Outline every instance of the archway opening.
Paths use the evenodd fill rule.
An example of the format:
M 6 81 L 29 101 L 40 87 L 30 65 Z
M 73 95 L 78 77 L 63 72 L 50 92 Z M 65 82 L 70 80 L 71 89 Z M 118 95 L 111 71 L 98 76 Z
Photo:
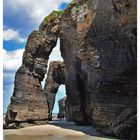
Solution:
M 60 45 L 60 38 L 58 38 L 56 46 L 54 47 L 49 57 L 48 64 L 47 63 L 48 67 L 47 65 L 47 71 L 45 75 L 45 78 L 44 78 L 42 82 L 41 80 L 41 85 L 44 90 L 45 82 L 45 80 L 46 80 L 49 68 L 50 62 L 55 61 L 64 61 L 62 57 L 61 58 Z
M 52 113 L 52 117 L 55 118 L 57 117 L 58 113 L 62 112 L 62 110 L 60 106 L 59 107 L 59 103 L 58 102 L 65 97 L 66 97 L 66 94 L 65 85 L 63 84 L 64 85 L 60 85 L 56 94 L 55 101 Z M 65 107 L 66 106 L 61 105 L 62 106 L 63 106 L 64 109 Z
M 59 104 L 58 101 L 64 98 L 65 96 L 66 98 L 66 92 L 64 78 L 58 75 L 61 73 L 61 69 L 60 71 L 59 66 L 57 67 L 58 64 L 62 62 L 63 64 L 63 58 L 61 57 L 60 46 L 60 38 L 58 38 L 56 46 L 54 47 L 49 57 L 48 65 L 47 69 L 47 73 L 46 74 L 43 82 L 41 83 L 43 88 L 46 92 L 44 93 L 46 93 L 49 107 L 50 120 L 52 120 L 52 118 L 56 118 L 58 114 L 61 110 L 61 108 L 59 108 Z M 54 75 L 56 71 L 56 76 L 54 76 Z M 50 84 L 50 82 L 52 82 L 53 80 L 53 83 Z M 50 76 L 52 77 L 50 80 Z M 53 78 L 55 77 L 56 79 Z M 45 84 L 46 81 L 46 86 Z M 51 86 L 51 90 L 50 88 Z

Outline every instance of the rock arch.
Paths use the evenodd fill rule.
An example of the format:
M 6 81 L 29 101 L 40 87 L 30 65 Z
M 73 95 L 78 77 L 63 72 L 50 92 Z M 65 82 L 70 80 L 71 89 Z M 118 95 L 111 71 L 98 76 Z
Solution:
M 47 100 L 46 96 L 41 86 L 41 81 L 43 80 L 47 70 L 47 65 L 50 53 L 55 46 L 59 35 L 59 31 L 58 26 L 60 19 L 56 11 L 53 11 L 49 16 L 50 19 L 44 20 L 44 21 L 41 25 L 39 31 L 34 31 L 30 34 L 26 44 L 25 50 L 23 56 L 22 66 L 20 67 L 16 73 L 15 77 L 14 88 L 14 92 L 12 98 L 11 96 L 11 101 L 6 114 L 5 119 L 7 125 L 13 123 L 13 127 L 19 127 L 20 123 L 26 122 L 37 123 L 46 123 L 48 120 L 49 112 Z
M 52 112 L 54 105 L 55 101 L 55 97 L 59 87 L 61 84 L 65 84 L 65 70 L 64 63 L 59 61 L 52 61 L 54 62 L 50 62 L 49 68 L 47 76 L 45 83 L 44 90 L 45 95 L 47 96 L 47 100 L 49 108 L 49 120 L 53 119 L 52 118 Z
M 48 58 L 51 51 L 55 46 L 58 36 L 60 36 L 60 47 L 65 66 L 65 80 L 67 96 L 67 107 L 69 115 L 78 124 L 82 123 L 85 124 L 91 123 L 101 131 L 110 135 L 114 135 L 124 139 L 136 139 L 137 105 L 137 79 L 137 36 L 136 32 L 137 24 L 137 19 L 136 0 L 125 0 L 123 1 L 113 0 L 91 0 L 83 0 L 79 1 L 73 1 L 60 17 L 60 12 L 53 12 L 47 17 L 44 20 L 40 26 L 40 31 L 34 32 L 29 36 L 23 58 L 23 64 L 16 73 L 14 94 L 11 99 L 11 102 L 6 115 L 6 122 L 8 123 L 24 121 L 29 121 L 31 115 L 35 117 L 32 121 L 42 120 L 43 119 L 48 120 L 48 106 L 45 94 L 47 87 L 43 93 L 40 83 L 44 76 L 46 70 Z M 38 114 L 35 114 L 34 108 L 39 111 Z M 40 106 L 33 107 L 36 102 Z

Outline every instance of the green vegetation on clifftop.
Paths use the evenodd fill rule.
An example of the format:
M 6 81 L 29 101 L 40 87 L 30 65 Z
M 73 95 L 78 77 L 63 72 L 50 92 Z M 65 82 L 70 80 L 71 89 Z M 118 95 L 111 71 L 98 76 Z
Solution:
M 49 22 L 50 21 L 56 17 L 60 16 L 64 11 L 62 10 L 56 10 L 58 11 L 54 10 L 53 12 L 44 18 L 45 23 L 46 22 Z

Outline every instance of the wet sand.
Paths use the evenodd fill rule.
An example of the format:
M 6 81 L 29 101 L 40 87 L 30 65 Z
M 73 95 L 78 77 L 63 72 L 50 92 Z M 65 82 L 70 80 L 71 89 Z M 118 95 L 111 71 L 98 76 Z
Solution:
M 82 132 L 76 131 L 74 130 L 66 129 L 56 126 L 48 124 L 47 125 L 33 126 L 23 128 L 19 129 L 8 129 L 4 130 L 4 135 L 29 135 L 27 136 L 32 135 L 30 136 L 35 135 L 33 136 L 38 135 L 44 135 L 48 136 L 46 135 L 53 136 L 51 135 L 62 136 L 81 136 L 86 135 Z
M 19 129 L 5 129 L 4 132 L 4 140 L 106 140 L 110 139 L 115 140 L 115 138 L 107 137 L 98 132 L 90 126 L 74 126 L 76 125 L 72 122 L 66 122 L 65 120 L 61 121 L 55 120 L 56 121 L 51 121 L 49 124 L 37 126 L 32 126 Z

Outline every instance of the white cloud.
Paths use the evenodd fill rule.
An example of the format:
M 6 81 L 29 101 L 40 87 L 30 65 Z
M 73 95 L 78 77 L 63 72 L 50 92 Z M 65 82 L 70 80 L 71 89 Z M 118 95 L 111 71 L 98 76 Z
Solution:
M 24 15 L 23 17 L 27 16 L 27 18 L 22 20 L 27 21 L 28 25 L 31 22 L 35 24 L 39 25 L 46 15 L 47 16 L 53 10 L 54 10 L 58 9 L 58 5 L 59 5 L 63 2 L 68 2 L 68 3 L 73 0 L 4 0 L 4 11 L 7 17 L 9 16 L 8 14 L 10 13 L 13 17 L 18 15 L 17 20 L 15 17 L 15 26 L 20 20 L 18 22 L 18 18 L 22 19 L 22 15 Z M 7 96 L 4 96 L 4 112 L 5 112 L 9 102 L 10 102 L 10 96 L 12 95 L 14 83 L 14 77 L 15 73 L 22 63 L 22 57 L 24 49 L 19 49 L 14 51 L 9 51 L 3 50 L 3 64 L 4 72 L 3 77 L 5 81 L 11 81 L 10 85 L 6 83 L 5 82 L 3 94 Z M 22 38 L 17 30 L 9 29 L 5 29 L 4 27 L 4 39 L 5 41 L 12 40 L 19 42 L 24 42 L 25 40 L 26 39 Z M 52 54 L 50 56 L 49 62 L 52 61 L 63 60 L 61 56 L 60 49 L 59 51 L 60 46 L 59 45 L 59 40 L 57 44 L 57 45 L 53 50 Z M 22 24 L 24 23 L 19 23 Z M 26 30 L 26 25 L 25 28 Z
M 47 69 L 47 73 L 48 71 L 50 62 L 53 61 L 63 61 L 63 58 L 61 57 L 60 46 L 60 39 L 58 39 L 57 44 L 53 50 L 52 51 L 49 57 L 49 58 Z M 45 83 L 45 79 L 47 78 L 47 74 L 46 74 L 44 79 L 41 84 L 42 84 L 42 87 L 44 87 Z
M 12 51 L 6 51 L 4 48 L 3 50 L 3 64 L 4 70 L 14 71 L 16 70 L 21 66 L 22 62 L 22 58 L 24 50 L 25 49 L 19 49 Z M 50 56 L 49 57 L 49 62 L 54 61 L 59 61 L 57 60 L 62 61 L 63 61 L 63 58 L 61 57 L 60 46 L 60 40 L 59 38 L 56 46 L 53 50 Z
M 5 83 L 4 84 L 4 106 L 3 104 L 4 110 L 2 111 L 6 112 L 8 104 L 10 103 L 10 96 L 12 96 L 14 84 L 14 79 L 15 73 L 17 70 L 22 64 L 22 58 L 24 50 L 25 49 L 20 49 L 13 51 L 7 51 L 3 49 L 3 65 L 4 71 L 3 75 L 4 81 L 9 81 L 9 84 Z M 58 60 L 63 61 L 62 56 L 61 58 L 60 47 L 60 41 L 59 39 L 55 48 L 54 48 L 50 56 L 49 62 L 52 61 L 56 61 Z M 58 94 L 58 98 L 62 97 L 62 95 L 65 96 L 64 91 L 66 90 L 62 91 L 64 90 L 60 88 L 58 92 L 62 92 L 59 96 Z M 55 106 L 54 108 L 54 112 L 58 110 L 58 106 Z M 44 78 L 44 82 L 43 80 L 42 84 L 44 87 L 45 80 Z M 57 103 L 57 98 L 56 101 Z
M 53 49 L 49 57 L 49 63 L 52 61 L 63 61 L 63 58 L 61 57 L 60 46 L 60 39 L 58 39 L 56 47 Z M 49 65 L 49 64 L 48 63 L 48 65 Z
M 4 71 L 3 76 L 3 112 L 5 113 L 7 110 L 8 105 L 10 102 L 10 98 L 12 95 L 14 87 L 14 81 L 15 73 L 20 66 L 21 66 L 22 62 L 22 57 L 24 49 L 20 49 L 13 51 L 7 51 L 3 49 L 3 67 Z
M 22 11 L 21 16 L 26 13 L 29 18 L 38 24 L 42 21 L 45 16 L 49 14 L 52 10 L 58 9 L 58 5 L 59 5 L 63 2 L 68 2 L 68 3 L 72 1 L 73 0 L 40 0 L 42 1 L 38 0 L 5 0 L 4 2 L 12 11 L 10 12 L 17 13 Z
M 19 32 L 15 30 L 8 28 L 10 29 L 4 29 L 3 33 L 3 37 L 4 41 L 8 41 L 13 40 L 18 42 L 21 43 L 25 42 L 27 40 L 24 38 L 20 37 Z
M 9 51 L 3 50 L 3 67 L 5 71 L 15 71 L 21 66 L 22 62 L 22 57 L 24 49 L 20 49 L 13 51 Z

